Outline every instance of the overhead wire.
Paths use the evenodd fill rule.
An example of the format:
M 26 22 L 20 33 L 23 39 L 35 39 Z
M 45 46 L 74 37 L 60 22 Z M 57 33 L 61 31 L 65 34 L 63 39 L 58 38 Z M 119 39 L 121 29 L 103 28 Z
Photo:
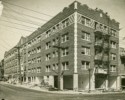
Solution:
M 47 21 L 49 20 L 47 20 L 33 16 L 19 12 L 10 8 L 11 7 L 6 6 L 4 6 L 10 9 L 3 8 L 6 10 L 8 10 L 18 14 L 22 15 L 33 18 L 38 20 Z
M 18 14 L 23 15 L 29 17 L 38 19 L 43 21 L 48 22 L 48 20 L 36 17 L 32 16 L 27 14 L 21 13 L 15 10 L 10 8 L 10 7 L 6 6 L 4 6 L 9 8 L 9 10 L 10 10 Z M 52 17 L 54 16 L 49 15 Z M 51 22 L 50 22 L 50 23 L 54 24 Z M 44 23 L 42 23 L 42 24 L 46 24 Z M 11 4 L 12 4 L 12 3 L 11 2 Z M 19 5 L 19 7 L 20 7 L 20 6 Z M 29 20 L 29 19 L 28 18 L 28 20 Z M 41 24 L 41 23 L 40 23 L 40 24 Z
M 12 47 L 9 43 L 2 38 L 0 40 L 1 40 L 10 47 Z
M 10 19 L 6 17 L 5 18 L 10 21 Z M 21 35 L 22 37 L 22 32 L 20 33 Z M 8 13 L 9 15 L 9 12 Z M 6 28 L 6 30 L 7 30 L 7 29 Z M 12 31 L 12 30 L 11 29 L 11 31 Z
M 11 5 L 22 8 L 26 10 L 27 10 L 40 14 L 45 15 L 50 17 L 54 17 L 51 15 L 40 12 L 27 8 L 26 8 L 22 6 L 18 5 L 8 2 L 2 0 L 2 2 L 7 4 Z
M 30 20 L 29 19 L 25 20 L 18 18 L 13 15 L 8 11 L 7 10 L 7 14 L 5 14 L 4 10 L 2 16 L 8 18 L 22 22 L 34 25 L 38 26 L 42 26 L 40 25 L 41 23 L 38 24 L 38 21 L 37 23 Z M 6 15 L 9 14 L 9 17 Z M 19 15 L 19 14 L 18 13 L 18 15 Z M 10 18 L 10 16 L 11 16 L 11 17 Z M 28 21 L 27 22 L 27 20 L 28 20 Z
M 5 47 L 2 43 L 1 45 L 4 49 L 8 49 L 9 48 Z
M 0 21 L 2 21 L 10 23 L 19 25 L 31 28 L 35 28 L 36 30 L 37 27 L 30 26 L 17 23 L 13 22 L 12 22 L 5 20 L 0 19 Z
M 41 26 L 41 24 L 43 24 L 43 23 L 38 23 L 38 22 L 35 22 L 31 20 L 29 18 L 28 19 L 26 18 L 26 15 L 28 17 L 34 18 L 38 20 L 47 21 L 49 20 L 41 19 L 41 18 L 34 17 L 35 16 L 27 15 L 28 14 L 21 13 L 7 6 L 6 7 L 9 8 L 9 10 L 13 11 L 14 13 L 18 14 L 19 16 L 24 16 L 25 18 L 27 19 L 25 22 L 30 22 L 31 23 L 31 22 L 38 25 L 38 26 Z M 11 13 L 8 11 L 8 12 Z M 5 7 L 4 8 L 5 9 Z M 14 16 L 13 16 L 14 17 Z M 17 18 L 16 19 L 17 19 Z M 28 21 L 27 21 L 28 20 Z
M 9 17 L 4 14 L 4 15 L 1 16 L 4 17 L 15 20 L 26 23 L 38 26 L 40 26 L 40 24 L 32 23 L 34 22 L 25 21 L 20 19 L 14 18 L 9 16 Z
M 6 25 L 3 25 L 1 26 L 13 28 L 24 31 L 32 32 L 34 32 L 26 29 L 24 29 L 15 27 Z

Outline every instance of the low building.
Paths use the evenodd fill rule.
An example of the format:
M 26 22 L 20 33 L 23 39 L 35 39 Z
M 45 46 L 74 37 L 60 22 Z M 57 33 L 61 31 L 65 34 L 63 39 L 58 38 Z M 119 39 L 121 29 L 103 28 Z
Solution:
M 120 57 L 119 60 L 120 58 L 119 63 L 119 69 L 120 83 L 121 89 L 125 89 L 125 48 L 123 48 L 121 47 L 119 51 L 120 51 L 119 55 L 120 53 Z
M 22 37 L 19 42 L 16 46 L 10 50 L 5 53 L 5 74 L 9 75 L 13 81 L 15 75 L 19 76 L 19 71 L 21 71 L 21 75 L 23 82 L 29 82 L 34 84 L 38 84 L 44 81 L 45 82 L 54 87 L 58 87 L 58 74 L 60 70 L 61 79 L 60 80 L 61 89 L 87 90 L 101 89 L 110 89 L 108 88 L 118 89 L 119 85 L 118 78 L 118 61 L 119 57 L 118 53 L 119 43 L 119 23 L 109 17 L 103 10 L 97 9 L 92 9 L 87 6 L 75 1 L 69 7 L 65 7 L 62 12 L 59 13 L 49 21 L 34 32 L 30 35 L 26 37 Z M 15 47 L 18 47 L 20 48 L 19 51 Z M 61 63 L 61 68 L 58 66 L 60 65 L 59 60 Z M 18 57 L 20 53 L 21 57 Z M 18 63 L 20 59 L 20 64 Z M 21 67 L 17 66 L 20 65 Z M 61 56 L 60 53 L 58 53 L 61 52 Z

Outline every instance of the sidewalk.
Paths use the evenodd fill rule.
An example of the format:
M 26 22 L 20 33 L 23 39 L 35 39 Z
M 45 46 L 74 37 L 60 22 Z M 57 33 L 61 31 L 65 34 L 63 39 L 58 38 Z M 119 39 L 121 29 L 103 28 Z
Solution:
M 40 88 L 39 86 L 35 86 L 27 84 L 21 84 L 23 85 L 17 84 L 12 84 L 4 82 L 3 84 L 8 84 L 13 86 L 20 87 L 33 90 L 44 92 L 50 93 L 63 94 L 79 94 L 92 95 L 105 94 L 112 94 L 121 93 L 125 93 L 125 91 L 119 92 L 103 92 L 97 91 L 95 90 L 90 92 L 90 93 L 87 91 L 76 91 L 70 90 L 56 91 L 50 91 L 46 88 L 42 87 Z

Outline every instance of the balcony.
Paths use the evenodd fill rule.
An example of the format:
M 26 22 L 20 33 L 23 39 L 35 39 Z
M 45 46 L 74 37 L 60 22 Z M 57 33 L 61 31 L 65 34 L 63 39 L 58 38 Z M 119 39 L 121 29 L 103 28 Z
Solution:
M 108 43 L 104 43 L 104 47 L 103 48 L 105 53 L 109 53 L 110 50 L 109 45 Z
M 107 69 L 100 68 L 96 68 L 95 73 L 96 74 L 108 74 Z
M 99 41 L 95 42 L 95 46 L 94 44 L 95 49 L 101 51 L 103 47 L 102 42 L 103 41 Z
M 101 64 L 102 62 L 102 54 L 99 54 L 95 55 L 95 64 Z
M 106 29 L 102 27 L 102 28 L 98 26 L 97 25 L 94 33 L 97 35 L 102 35 L 108 37 L 110 37 L 110 33 L 109 35 L 110 32 L 108 32 L 108 29 Z
M 105 34 L 102 35 L 106 36 L 110 36 L 110 32 L 107 30 L 103 29 L 103 33 Z
M 104 43 L 104 48 L 109 48 L 109 44 L 108 43 Z
M 102 29 L 98 28 L 96 28 L 94 32 L 96 36 L 98 35 L 102 35 L 103 33 Z

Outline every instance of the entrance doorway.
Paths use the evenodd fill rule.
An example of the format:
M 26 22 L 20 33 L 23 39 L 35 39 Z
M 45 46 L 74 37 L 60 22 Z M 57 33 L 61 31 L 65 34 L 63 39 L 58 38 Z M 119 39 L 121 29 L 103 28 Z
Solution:
M 106 88 L 106 83 L 107 75 L 103 74 L 96 74 L 95 77 L 95 88 Z
M 125 78 L 122 78 L 121 81 L 121 86 L 122 90 L 125 90 Z
M 54 76 L 54 87 L 57 88 L 58 88 L 58 76 Z

